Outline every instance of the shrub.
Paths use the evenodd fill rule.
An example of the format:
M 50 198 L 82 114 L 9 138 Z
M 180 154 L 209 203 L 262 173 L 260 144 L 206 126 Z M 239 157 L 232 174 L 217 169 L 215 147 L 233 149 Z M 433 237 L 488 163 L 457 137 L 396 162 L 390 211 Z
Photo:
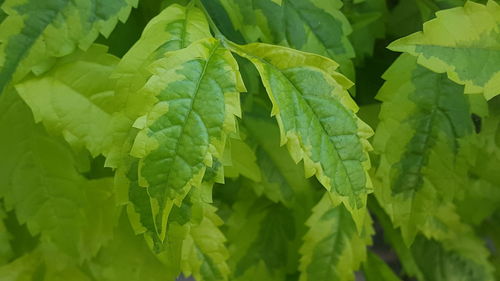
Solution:
M 354 0 L 207 0 L 201 1 L 107 0 L 0 0 L 0 165 L 0 280 L 174 281 L 181 274 L 203 281 L 238 280 L 283 281 L 369 280 L 495 280 L 494 268 L 499 266 L 500 210 L 500 83 L 500 6 L 493 0 L 483 3 L 454 0 Z

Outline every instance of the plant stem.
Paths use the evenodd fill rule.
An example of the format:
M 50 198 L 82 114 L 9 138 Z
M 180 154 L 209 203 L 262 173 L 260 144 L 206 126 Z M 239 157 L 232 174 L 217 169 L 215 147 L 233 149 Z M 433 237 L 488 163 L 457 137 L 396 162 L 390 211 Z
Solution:
M 214 33 L 215 37 L 216 38 L 222 41 L 224 41 L 227 39 L 219 29 L 213 20 L 203 4 L 201 0 L 195 0 L 195 4 L 202 10 L 206 17 L 208 21 L 210 27 Z

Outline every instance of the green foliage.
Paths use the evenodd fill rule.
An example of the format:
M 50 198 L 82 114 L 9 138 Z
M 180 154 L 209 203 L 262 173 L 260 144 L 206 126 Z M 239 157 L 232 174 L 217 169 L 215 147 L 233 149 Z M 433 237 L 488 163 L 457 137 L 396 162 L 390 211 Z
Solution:
M 172 281 L 182 274 L 198 281 L 289 281 L 364 280 L 487 281 L 498 279 L 500 239 L 500 97 L 500 6 L 493 0 L 481 3 L 446 0 L 335 0 L 74 0 L 0 0 L 0 265 L 0 280 L 74 281 Z M 375 98 L 372 89 L 381 75 L 384 81 Z M 403 53 L 394 61 L 386 48 Z M 382 76 L 379 69 L 390 65 Z

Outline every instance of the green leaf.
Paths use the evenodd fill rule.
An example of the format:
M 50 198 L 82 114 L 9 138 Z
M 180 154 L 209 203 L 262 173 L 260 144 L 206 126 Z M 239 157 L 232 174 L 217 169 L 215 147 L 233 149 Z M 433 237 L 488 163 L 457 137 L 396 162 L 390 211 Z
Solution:
M 498 165 L 500 162 L 500 143 L 498 137 L 500 134 L 500 98 L 497 97 L 489 101 L 489 112 L 488 116 L 481 116 L 475 115 L 476 124 L 475 125 L 476 134 L 474 140 L 471 141 L 471 150 L 474 155 L 474 160 L 470 165 L 468 172 L 468 180 L 463 182 L 463 194 L 456 200 L 457 210 L 463 221 L 473 224 L 478 225 L 490 217 L 499 206 L 500 202 L 500 175 L 498 172 Z
M 375 149 L 381 156 L 376 175 L 381 179 L 383 188 L 375 189 L 377 198 L 390 216 L 395 226 L 401 228 L 406 242 L 410 244 L 417 232 L 438 226 L 440 220 L 453 220 L 454 216 L 448 217 L 448 212 L 453 212 L 453 201 L 462 183 L 467 179 L 468 157 L 467 153 L 468 139 L 473 132 L 473 126 L 471 118 L 472 106 L 467 96 L 463 94 L 463 87 L 448 80 L 445 74 L 437 74 L 417 64 L 415 58 L 409 55 L 402 55 L 383 76 L 387 80 L 377 96 L 383 103 L 380 114 L 380 122 L 375 136 L 374 145 Z
M 263 278 L 258 280 L 284 280 L 289 265 L 294 263 L 294 255 L 297 260 L 297 254 L 293 252 L 293 245 L 298 246 L 293 242 L 301 238 L 297 235 L 296 224 L 292 212 L 280 203 L 274 203 L 266 198 L 256 196 L 252 190 L 242 187 L 238 196 L 239 200 L 233 205 L 233 212 L 227 223 L 228 230 L 227 234 L 231 256 L 230 263 L 232 274 L 231 280 L 256 280 L 255 278 Z
M 165 58 L 157 61 L 152 68 L 154 75 L 142 89 L 159 100 L 148 114 L 138 119 L 136 126 L 142 128 L 137 137 L 131 152 L 133 156 L 141 158 L 139 166 L 140 175 L 139 184 L 147 187 L 152 201 L 157 227 L 162 234 L 165 227 L 169 209 L 173 203 L 179 204 L 193 186 L 200 186 L 206 167 L 212 167 L 213 157 L 222 158 L 227 134 L 236 131 L 235 115 L 240 117 L 239 92 L 244 91 L 236 62 L 228 50 L 222 48 L 218 40 L 206 38 L 184 49 L 166 54 Z
M 416 277 L 417 280 L 422 281 L 455 280 L 485 280 L 493 281 L 492 268 L 488 260 L 488 251 L 483 240 L 475 237 L 471 229 L 462 225 L 458 227 L 454 226 L 455 236 L 446 240 L 440 237 L 439 241 L 425 237 L 422 235 L 417 235 L 413 244 L 409 247 L 403 242 L 403 238 L 400 231 L 392 225 L 388 216 L 374 201 L 370 206 L 370 210 L 376 214 L 377 220 L 383 228 L 385 240 L 389 243 L 396 252 L 403 267 L 408 276 Z
M 140 89 L 152 75 L 148 66 L 157 60 L 162 58 L 165 53 L 185 48 L 195 41 L 206 38 L 211 37 L 207 21 L 201 10 L 192 5 L 184 6 L 173 4 L 164 9 L 163 11 L 151 20 L 145 28 L 140 38 L 124 56 L 119 65 L 115 75 L 118 79 L 120 90 L 126 92 L 129 96 Z M 137 102 L 134 100 L 128 103 Z M 126 105 L 127 101 L 123 101 Z
M 40 252 L 33 252 L 25 255 L 16 259 L 10 263 L 1 267 L 0 268 L 0 275 L 2 278 L 2 280 L 9 281 L 28 281 L 33 280 L 33 276 L 40 268 Z
M 304 238 L 304 243 L 300 250 L 302 256 L 300 266 L 300 281 L 308 281 L 316 280 L 320 281 L 333 280 L 354 280 L 354 272 L 359 269 L 362 262 L 366 257 L 366 246 L 371 244 L 371 236 L 373 233 L 370 216 L 366 214 L 365 224 L 359 234 L 356 225 L 348 210 L 342 204 L 335 206 L 333 205 L 329 194 L 325 194 L 323 197 L 313 209 L 313 213 L 306 223 L 310 228 Z
M 9 233 L 4 221 L 6 219 L 7 215 L 6 213 L 2 202 L 0 202 L 0 266 L 4 265 L 5 264 L 11 259 L 12 253 L 12 248 L 10 244 L 11 237 L 11 233 Z
M 402 281 L 383 260 L 374 253 L 372 251 L 368 251 L 367 259 L 363 265 L 363 271 L 366 281 L 379 281 L 381 280 L 386 281 Z
M 122 216 L 119 224 L 115 230 L 115 234 L 113 240 L 100 251 L 98 256 L 89 263 L 90 270 L 95 280 L 106 281 L 118 281 L 122 280 L 135 281 L 174 280 L 178 274 L 177 272 L 171 272 L 161 262 L 149 249 L 143 238 L 134 234 L 125 216 Z
M 465 93 L 483 93 L 488 100 L 500 93 L 500 72 L 498 68 L 500 61 L 500 54 L 497 50 L 500 46 L 500 5 L 491 0 L 485 5 L 472 2 L 467 2 L 464 7 L 460 7 L 437 12 L 437 18 L 424 23 L 423 32 L 418 32 L 396 41 L 389 46 L 391 50 L 410 53 L 418 58 L 418 63 L 438 73 L 446 72 L 449 78 L 455 82 L 465 86 Z
M 355 0 L 344 0 L 341 11 L 345 14 L 352 26 L 353 32 L 348 36 L 354 48 L 356 55 L 355 61 L 358 63 L 363 62 L 365 57 L 373 55 L 375 40 L 384 38 L 385 34 L 385 18 L 387 13 L 388 13 L 385 1 L 379 0 L 365 0 L 359 3 Z
M 0 8 L 8 15 L 0 25 L 0 74 L 0 94 L 10 82 L 18 82 L 30 72 L 40 73 L 50 68 L 53 59 L 70 54 L 78 47 L 82 49 L 87 49 L 100 33 L 106 36 L 110 34 L 118 20 L 125 21 L 132 7 L 137 5 L 137 0 L 104 0 L 82 1 L 58 0 L 6 0 Z
M 354 56 L 354 51 L 348 37 L 352 30 L 348 21 L 340 10 L 343 3 L 339 0 L 295 0 L 291 1 L 259 0 L 222 0 L 221 2 L 227 11 L 236 29 L 242 33 L 249 44 L 258 40 L 267 43 L 278 44 L 329 57 L 339 62 L 343 73 L 352 79 L 354 75 L 353 65 L 350 61 Z
M 249 134 L 248 139 L 256 143 L 256 151 L 257 163 L 260 169 L 261 177 L 255 184 L 249 184 L 259 196 L 263 194 L 273 202 L 279 202 L 288 207 L 298 206 L 305 211 L 310 212 L 304 207 L 314 205 L 315 198 L 316 193 L 310 181 L 304 178 L 303 173 L 303 165 L 299 165 L 295 164 L 285 147 L 280 146 L 280 131 L 274 120 L 270 117 L 268 108 L 261 105 L 255 104 L 250 112 L 245 115 L 243 120 L 245 128 Z M 305 216 L 309 216 L 308 212 Z
M 372 129 L 355 115 L 358 109 L 345 88 L 350 86 L 350 81 L 335 71 L 337 65 L 332 61 L 316 55 L 304 53 L 286 48 L 257 43 L 243 46 L 232 46 L 233 50 L 252 61 L 258 70 L 273 105 L 272 114 L 276 116 L 281 132 L 281 144 L 287 143 L 290 152 L 295 162 L 304 161 L 306 178 L 315 175 L 326 189 L 339 197 L 353 214 L 359 212 L 355 219 L 360 227 L 363 223 L 363 219 L 367 193 L 371 192 L 371 184 L 367 173 L 370 163 L 367 151 L 372 148 L 366 139 L 372 135 Z
M 459 252 L 452 250 L 447 250 L 440 244 L 435 241 L 425 239 L 419 236 L 412 247 L 412 253 L 416 263 L 421 271 L 421 276 L 419 279 L 423 281 L 454 280 L 460 281 L 477 280 L 494 280 L 492 273 L 492 267 L 488 264 L 483 264 L 484 260 L 480 259 L 486 255 L 483 253 L 482 257 L 476 255 L 472 256 L 463 256 Z M 479 245 L 471 245 L 471 249 Z M 464 244 L 460 247 L 467 247 Z
M 3 158 L 0 173 L 0 196 L 4 198 L 7 209 L 15 209 L 18 220 L 22 224 L 26 223 L 32 235 L 40 234 L 42 249 L 48 261 L 60 264 L 81 262 L 94 256 L 102 245 L 111 238 L 116 211 L 114 196 L 112 192 L 113 182 L 110 178 L 91 180 L 84 178 L 77 169 L 79 167 L 78 160 L 61 140 L 47 135 L 39 125 L 35 125 L 28 107 L 20 99 L 15 92 L 8 90 L 0 99 L 0 130 L 7 133 L 2 137 L 0 152 Z

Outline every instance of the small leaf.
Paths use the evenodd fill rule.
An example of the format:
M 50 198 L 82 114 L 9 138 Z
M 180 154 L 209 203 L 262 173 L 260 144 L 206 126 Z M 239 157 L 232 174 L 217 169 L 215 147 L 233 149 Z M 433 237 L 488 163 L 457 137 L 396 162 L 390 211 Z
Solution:
M 437 18 L 424 23 L 423 32 L 418 32 L 396 41 L 389 46 L 391 50 L 410 53 L 418 58 L 418 63 L 438 73 L 446 72 L 449 78 L 459 84 L 465 85 L 465 93 L 483 93 L 488 100 L 500 93 L 500 71 L 498 67 L 500 63 L 500 54 L 497 50 L 500 46 L 500 5 L 491 0 L 485 5 L 469 1 L 462 7 L 454 8 L 437 12 Z
M 371 251 L 368 251 L 367 259 L 363 265 L 363 272 L 365 277 L 367 281 L 381 281 L 379 280 L 388 281 L 401 281 L 401 280 L 381 258 Z
M 355 223 L 348 211 L 342 204 L 335 206 L 332 205 L 329 194 L 325 194 L 323 197 L 313 209 L 313 213 L 306 223 L 310 228 L 304 238 L 304 243 L 300 250 L 302 256 L 300 266 L 300 281 L 310 281 L 315 280 L 319 281 L 336 280 L 354 280 L 354 273 L 360 266 L 366 257 L 366 246 L 371 244 L 371 236 L 373 232 L 369 215 L 366 216 L 365 224 L 361 233 L 358 233 Z

